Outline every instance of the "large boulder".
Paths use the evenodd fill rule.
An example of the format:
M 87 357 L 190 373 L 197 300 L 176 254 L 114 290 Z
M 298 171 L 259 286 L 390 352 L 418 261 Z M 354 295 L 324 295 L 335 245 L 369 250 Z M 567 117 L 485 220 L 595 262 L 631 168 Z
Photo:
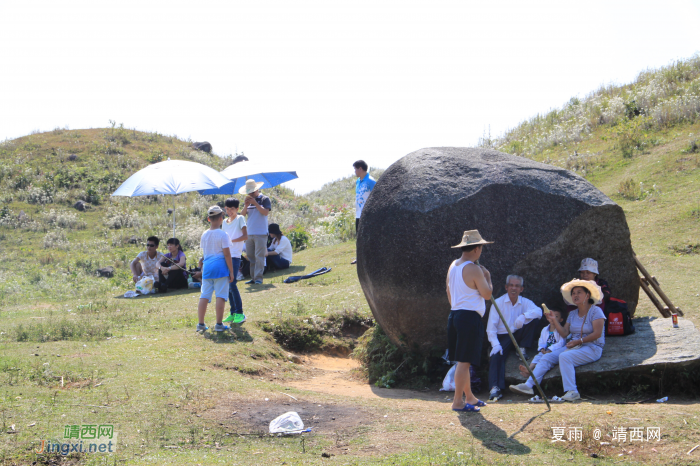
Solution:
M 210 143 L 206 141 L 202 142 L 194 142 L 192 143 L 192 147 L 197 150 L 200 150 L 209 153 L 211 153 L 212 149 L 212 147 Z
M 449 247 L 459 243 L 465 230 L 478 229 L 483 238 L 496 243 L 485 246 L 480 262 L 491 271 L 495 297 L 504 294 L 504 284 L 508 274 L 521 274 L 525 281 L 524 296 L 555 309 L 565 307 L 558 287 L 576 276 L 582 258 L 592 257 L 599 261 L 600 276 L 608 280 L 614 296 L 626 300 L 633 316 L 639 293 L 639 278 L 634 264 L 629 229 L 622 209 L 582 177 L 564 169 L 492 150 L 480 148 L 426 148 L 409 154 L 390 166 L 379 179 L 363 210 L 357 241 L 358 274 L 361 285 L 376 320 L 394 343 L 426 353 L 446 346 L 446 324 L 450 308 L 445 289 L 446 274 L 451 262 L 460 256 L 460 251 Z

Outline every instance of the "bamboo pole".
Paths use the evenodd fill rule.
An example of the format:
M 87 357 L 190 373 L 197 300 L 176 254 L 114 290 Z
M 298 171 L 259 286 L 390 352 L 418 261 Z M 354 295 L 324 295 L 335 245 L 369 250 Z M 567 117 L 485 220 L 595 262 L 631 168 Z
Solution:
M 684 315 L 680 308 L 676 307 L 668 297 L 661 289 L 657 283 L 644 267 L 639 260 L 635 253 L 634 257 L 637 267 L 642 273 L 646 279 L 648 283 L 656 292 L 659 296 L 666 304 L 673 313 L 675 309 L 675 312 L 682 316 Z
M 641 286 L 644 291 L 653 304 L 654 304 L 664 318 L 668 318 L 672 316 L 671 315 L 667 308 L 664 307 L 648 286 L 646 278 L 640 277 Z

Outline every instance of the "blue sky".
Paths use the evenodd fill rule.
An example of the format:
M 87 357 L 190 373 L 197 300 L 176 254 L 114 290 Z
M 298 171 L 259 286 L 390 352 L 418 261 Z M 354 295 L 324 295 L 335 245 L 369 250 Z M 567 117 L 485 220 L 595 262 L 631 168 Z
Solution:
M 301 178 L 287 184 L 300 193 L 321 187 L 324 183 L 352 173 L 352 162 L 360 158 L 377 167 L 386 167 L 409 152 L 429 146 L 473 146 L 489 127 L 494 137 L 532 115 L 562 105 L 573 96 L 584 96 L 602 84 L 631 82 L 641 70 L 662 66 L 700 51 L 700 1 L 601 1 L 573 2 L 549 1 L 284 1 L 125 1 L 117 2 L 24 0 L 20 2 L 0 2 L 0 140 L 64 126 L 74 129 L 107 126 L 110 119 L 134 128 L 210 142 L 219 155 L 243 151 L 250 158 L 280 169 L 296 169 Z

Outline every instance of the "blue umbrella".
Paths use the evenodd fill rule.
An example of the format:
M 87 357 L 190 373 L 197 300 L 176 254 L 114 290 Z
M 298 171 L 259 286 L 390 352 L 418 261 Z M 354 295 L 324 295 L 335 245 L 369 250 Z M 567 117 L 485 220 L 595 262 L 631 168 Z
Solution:
M 195 162 L 179 160 L 169 160 L 151 165 L 130 176 L 111 196 L 124 196 L 131 197 L 148 195 L 167 194 L 175 195 L 188 192 L 210 189 L 217 189 L 231 181 L 212 168 Z M 173 236 L 175 236 L 175 213 L 173 208 Z
M 279 185 L 285 182 L 298 178 L 296 171 L 270 171 L 267 166 L 248 161 L 243 161 L 230 166 L 220 173 L 230 181 L 228 183 L 218 188 L 213 188 L 201 190 L 198 192 L 203 195 L 208 195 L 221 194 L 225 195 L 236 194 L 242 186 L 244 186 L 247 179 L 252 179 L 258 182 L 264 182 L 262 188 L 271 188 Z

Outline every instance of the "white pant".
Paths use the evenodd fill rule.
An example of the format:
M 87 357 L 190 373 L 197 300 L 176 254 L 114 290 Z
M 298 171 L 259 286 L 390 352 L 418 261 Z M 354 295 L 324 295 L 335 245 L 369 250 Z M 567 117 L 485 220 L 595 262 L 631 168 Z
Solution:
M 578 349 L 569 350 L 565 347 L 560 348 L 544 355 L 539 359 L 532 373 L 536 378 L 538 382 L 541 382 L 544 376 L 550 369 L 559 364 L 562 377 L 564 392 L 573 391 L 578 392 L 576 384 L 575 371 L 575 367 L 597 361 L 602 355 L 602 348 L 592 344 L 584 344 L 584 346 Z M 531 376 L 525 384 L 533 388 L 535 384 Z

